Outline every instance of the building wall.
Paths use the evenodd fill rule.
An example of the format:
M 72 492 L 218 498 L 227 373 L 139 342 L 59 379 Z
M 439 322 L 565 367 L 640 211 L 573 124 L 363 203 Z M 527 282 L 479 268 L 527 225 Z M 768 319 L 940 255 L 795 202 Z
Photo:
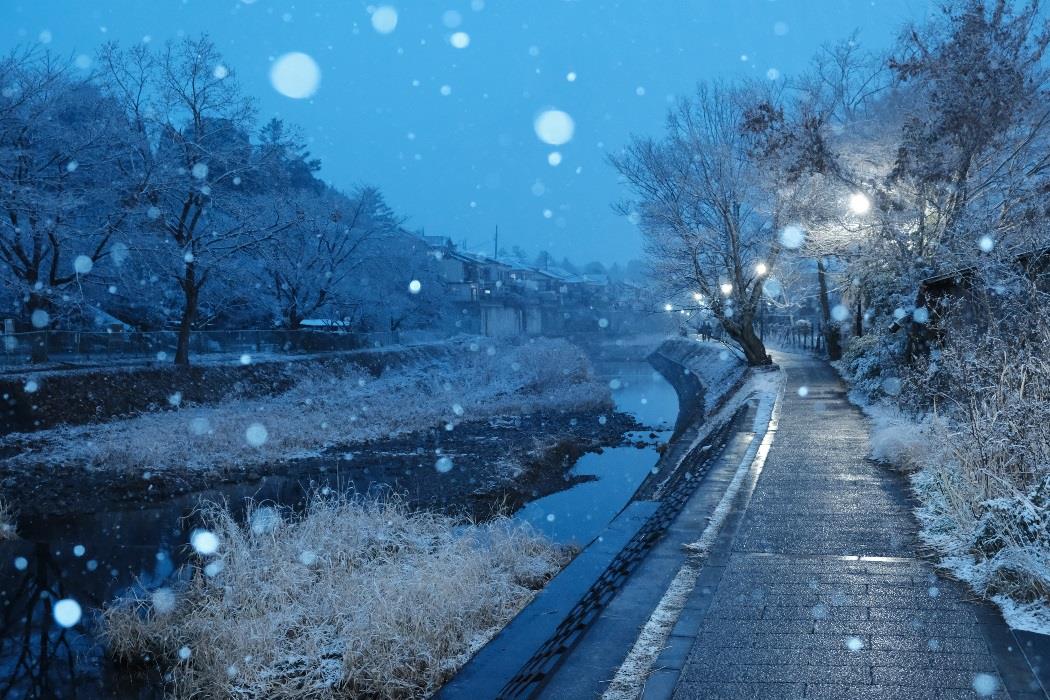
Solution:
M 491 337 L 500 337 L 516 335 L 522 332 L 522 316 L 519 310 L 511 307 L 495 306 L 482 306 L 482 328 L 484 335 Z
M 464 276 L 465 270 L 465 266 L 463 262 L 453 258 L 445 257 L 440 260 L 440 272 L 443 279 L 449 282 L 459 282 L 466 281 Z
M 543 316 L 540 307 L 529 307 L 525 309 L 524 322 L 524 330 L 529 335 L 541 335 L 544 331 Z

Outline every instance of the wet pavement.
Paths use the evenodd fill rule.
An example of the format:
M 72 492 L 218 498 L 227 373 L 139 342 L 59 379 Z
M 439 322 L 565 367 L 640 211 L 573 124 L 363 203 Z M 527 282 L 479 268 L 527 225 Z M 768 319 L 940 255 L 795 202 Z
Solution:
M 787 373 L 787 385 L 771 450 L 752 489 L 743 490 L 646 685 L 643 698 L 925 698 L 1008 697 L 1020 700 L 1047 698 L 1020 643 L 991 606 L 974 601 L 963 585 L 939 577 L 930 562 L 919 557 L 916 527 L 902 476 L 867 459 L 869 432 L 865 417 L 847 401 L 843 384 L 825 362 L 796 354 L 775 357 Z

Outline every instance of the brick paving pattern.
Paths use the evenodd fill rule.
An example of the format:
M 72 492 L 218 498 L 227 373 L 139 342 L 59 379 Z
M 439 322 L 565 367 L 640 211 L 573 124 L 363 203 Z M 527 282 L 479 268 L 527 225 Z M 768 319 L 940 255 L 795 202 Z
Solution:
M 722 550 L 712 554 L 669 645 L 683 647 L 681 666 L 661 684 L 659 668 L 645 697 L 697 698 L 909 698 L 1045 698 L 1038 686 L 1007 691 L 988 643 L 988 619 L 1001 627 L 986 605 L 974 603 L 962 585 L 938 577 L 929 563 L 916 557 L 916 528 L 900 478 L 866 459 L 869 449 L 866 419 L 849 404 L 835 372 L 823 362 L 795 356 L 777 358 L 789 375 L 775 442 L 749 502 L 723 540 Z

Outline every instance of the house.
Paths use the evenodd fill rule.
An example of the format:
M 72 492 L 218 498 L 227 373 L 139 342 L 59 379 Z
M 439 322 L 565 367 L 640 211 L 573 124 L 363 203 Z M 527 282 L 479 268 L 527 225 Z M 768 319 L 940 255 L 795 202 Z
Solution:
M 521 299 L 515 298 L 519 279 L 515 266 L 507 262 L 456 249 L 447 238 L 430 244 L 428 252 L 438 261 L 439 274 L 449 299 L 461 310 L 457 325 L 460 329 L 489 336 L 503 336 L 516 335 L 524 332 L 526 325 Z
M 459 249 L 445 236 L 423 236 L 429 252 L 437 261 L 442 282 L 450 299 L 461 310 L 456 324 L 459 329 L 491 336 L 536 335 L 556 335 L 617 330 L 628 326 L 635 328 L 652 320 L 653 301 L 651 292 L 642 285 L 621 281 L 613 281 L 605 274 L 575 274 L 551 265 L 534 265 L 516 257 L 492 257 Z

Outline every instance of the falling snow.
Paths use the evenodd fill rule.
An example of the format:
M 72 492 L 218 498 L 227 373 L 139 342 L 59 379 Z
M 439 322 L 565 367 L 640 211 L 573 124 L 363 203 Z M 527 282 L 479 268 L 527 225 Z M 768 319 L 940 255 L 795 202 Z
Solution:
M 270 70 L 270 83 L 276 91 L 287 97 L 295 99 L 303 99 L 313 96 L 318 90 L 321 80 L 321 70 L 315 60 L 307 54 L 300 52 L 291 52 L 283 55 L 274 62 Z

